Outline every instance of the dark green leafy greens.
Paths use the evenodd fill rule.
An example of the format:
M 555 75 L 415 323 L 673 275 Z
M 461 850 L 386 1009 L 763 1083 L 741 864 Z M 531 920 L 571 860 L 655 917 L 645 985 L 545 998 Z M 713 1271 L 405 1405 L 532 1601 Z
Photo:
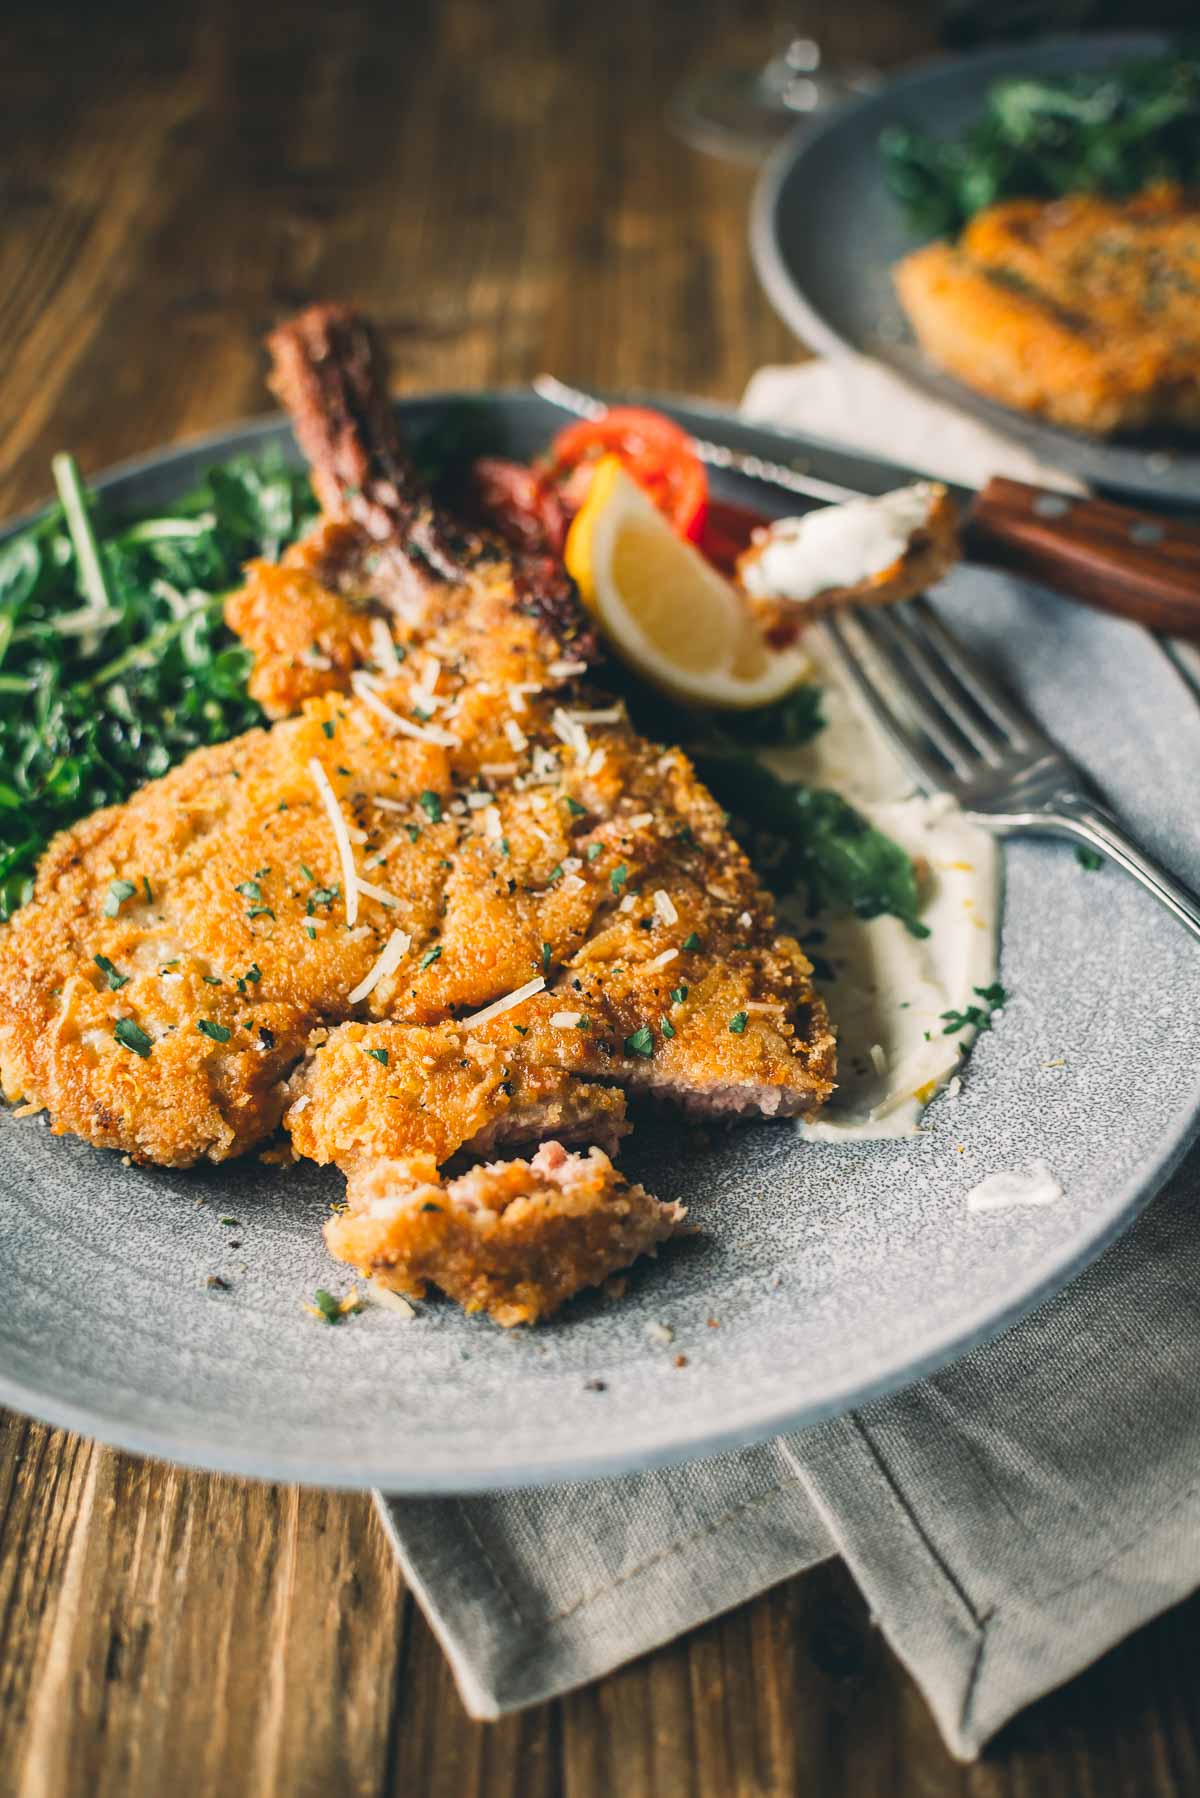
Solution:
M 84 493 L 71 458 L 55 458 L 60 504 L 0 546 L 0 919 L 27 897 L 35 864 L 53 833 L 99 806 L 117 802 L 148 778 L 160 775 L 195 748 L 228 738 L 262 720 L 245 689 L 250 657 L 222 623 L 222 600 L 239 581 L 242 564 L 253 555 L 277 556 L 315 514 L 306 476 L 269 457 L 236 459 L 212 470 L 198 490 L 155 516 L 124 520 Z M 109 904 L 118 910 L 123 896 L 114 882 Z
M 920 899 L 916 874 L 910 856 L 890 838 L 873 826 L 837 793 L 783 780 L 748 754 L 721 750 L 700 752 L 696 759 L 701 776 L 730 813 L 731 827 L 766 884 L 776 893 L 803 892 L 809 913 L 853 913 L 865 920 L 886 913 L 899 917 L 914 936 L 929 935 L 917 915 Z
M 1076 191 L 1126 196 L 1157 180 L 1169 179 L 1187 186 L 1200 182 L 1200 61 L 1190 58 L 1165 58 L 1129 63 L 1104 72 L 1075 74 L 1055 79 L 1016 78 L 995 83 L 989 91 L 981 116 L 956 139 L 937 139 L 916 127 L 890 126 L 880 138 L 887 184 L 915 229 L 933 235 L 953 235 L 980 209 L 1007 197 L 1053 197 Z

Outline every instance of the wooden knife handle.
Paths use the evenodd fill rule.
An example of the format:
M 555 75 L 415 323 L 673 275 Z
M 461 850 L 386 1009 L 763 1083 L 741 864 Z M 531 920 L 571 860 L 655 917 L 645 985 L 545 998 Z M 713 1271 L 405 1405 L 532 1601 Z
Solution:
M 984 486 L 966 517 L 965 532 L 966 553 L 974 559 L 1019 572 L 1087 605 L 1129 618 L 1159 632 L 1200 638 L 1200 527 L 1093 498 L 1049 491 L 999 476 Z

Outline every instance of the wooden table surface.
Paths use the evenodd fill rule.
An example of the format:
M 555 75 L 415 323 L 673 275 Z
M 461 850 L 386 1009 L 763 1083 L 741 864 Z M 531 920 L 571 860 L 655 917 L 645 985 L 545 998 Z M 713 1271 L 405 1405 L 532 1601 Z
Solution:
M 687 390 L 733 400 L 756 365 L 797 353 L 761 296 L 744 250 L 749 174 L 686 150 L 664 128 L 663 98 L 697 60 L 761 49 L 780 11 L 845 53 L 898 62 L 931 41 L 921 8 L 893 0 L 737 5 L 731 0 L 393 0 L 389 3 L 60 4 L 10 0 L 0 27 L 0 341 L 5 347 L 0 517 L 45 495 L 51 453 L 70 447 L 86 471 L 267 407 L 259 336 L 277 317 L 318 296 L 352 296 L 381 318 L 405 390 L 522 381 L 544 366 L 585 383 Z M 0 1792 L 27 1795 L 293 1794 L 544 1795 L 841 1794 L 865 1797 L 1200 1793 L 1200 1600 L 1179 1608 L 1012 1725 L 979 1766 L 962 1770 L 947 1757 L 919 1695 L 876 1633 L 846 1571 L 835 1564 L 792 1582 L 576 1695 L 488 1727 L 471 1724 L 365 1497 L 245 1483 L 138 1460 L 15 1416 L 0 1416 Z

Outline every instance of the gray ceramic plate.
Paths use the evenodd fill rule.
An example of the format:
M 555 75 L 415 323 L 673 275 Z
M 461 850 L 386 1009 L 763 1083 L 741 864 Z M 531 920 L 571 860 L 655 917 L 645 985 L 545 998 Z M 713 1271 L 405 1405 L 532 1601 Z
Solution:
M 0 1114 L 0 1400 L 123 1446 L 239 1473 L 404 1491 L 468 1489 L 617 1471 L 710 1452 L 815 1420 L 909 1381 L 997 1331 L 1074 1274 L 1128 1223 L 1187 1145 L 1200 1101 L 1200 959 L 1193 944 L 1141 891 L 1112 872 L 1085 874 L 1065 847 L 1018 843 L 1008 854 L 1002 974 L 1013 996 L 1002 1022 L 978 1045 L 961 1098 L 933 1106 L 930 1133 L 910 1143 L 805 1147 L 787 1123 L 701 1135 L 674 1121 L 639 1127 L 626 1150 L 627 1165 L 665 1197 L 685 1198 L 704 1234 L 637 1270 L 622 1304 L 583 1297 L 552 1327 L 507 1333 L 432 1301 L 411 1324 L 377 1308 L 333 1330 L 310 1319 L 300 1302 L 321 1284 L 348 1284 L 322 1254 L 319 1227 L 339 1177 L 311 1168 L 280 1174 L 252 1160 L 198 1173 L 139 1171 L 6 1111 Z M 1080 611 L 995 576 L 963 571 L 942 590 L 947 613 L 1063 737 L 1167 862 L 1197 878 L 1193 773 L 1200 764 L 1200 711 L 1155 643 L 1134 628 Z M 135 508 L 171 498 L 213 459 L 287 435 L 271 420 L 144 462 L 104 483 L 115 502 Z M 969 1216 L 963 1195 L 986 1171 L 1048 1159 L 1067 1195 L 1046 1209 Z M 470 402 L 496 447 L 530 451 L 558 420 L 527 394 Z M 799 446 L 707 408 L 674 408 L 693 428 L 775 457 Z M 811 446 L 806 459 L 828 477 L 880 490 L 898 477 L 877 463 Z M 448 403 L 434 399 L 402 408 L 416 433 Z M 236 1252 L 217 1219 L 231 1213 L 243 1222 Z M 669 1349 L 646 1330 L 661 1321 L 675 1329 Z M 208 1290 L 209 1274 L 225 1275 L 230 1291 Z
M 776 309 L 802 339 L 821 353 L 863 352 L 889 363 L 929 390 L 1017 437 L 1048 463 L 1072 470 L 1088 483 L 1151 498 L 1195 505 L 1200 495 L 1200 448 L 1195 439 L 1106 443 L 1046 425 L 976 395 L 960 383 L 933 370 L 919 354 L 892 290 L 890 267 L 923 239 L 911 232 L 885 184 L 878 139 L 885 126 L 911 124 L 945 137 L 955 136 L 980 114 L 986 91 L 996 79 L 1019 74 L 1057 75 L 1166 52 L 1168 41 L 1160 36 L 1114 35 L 1056 39 L 925 64 L 832 114 L 825 125 L 784 145 L 765 166 L 752 211 L 751 245 L 758 272 Z

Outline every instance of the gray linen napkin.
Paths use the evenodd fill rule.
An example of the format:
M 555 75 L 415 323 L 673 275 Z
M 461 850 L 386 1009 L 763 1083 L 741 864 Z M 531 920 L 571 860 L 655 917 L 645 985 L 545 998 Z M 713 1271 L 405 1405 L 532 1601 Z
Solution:
M 1001 1339 L 908 1391 L 814 1430 L 713 1461 L 611 1481 L 452 1500 L 380 1499 L 380 1508 L 413 1589 L 450 1660 L 466 1709 L 484 1719 L 546 1699 L 596 1677 L 838 1551 L 845 1557 L 887 1638 L 923 1691 L 952 1753 L 970 1759 L 1009 1717 L 1080 1670 L 1132 1630 L 1200 1585 L 1200 1160 L 1194 1153 L 1132 1231 L 1067 1290 Z
M 804 1433 L 710 1461 L 609 1481 L 459 1499 L 376 1499 L 409 1581 L 449 1659 L 468 1712 L 486 1719 L 546 1699 L 601 1675 L 837 1552 L 845 1557 L 887 1638 L 924 1693 L 952 1753 L 970 1759 L 1009 1717 L 1077 1672 L 1136 1627 L 1200 1586 L 1200 1150 L 1195 1151 L 1128 1235 L 1070 1287 L 1000 1339 L 904 1393 Z M 927 409 L 907 415 L 902 391 L 881 397 L 868 365 L 860 378 L 813 364 L 801 370 L 763 370 L 750 387 L 747 410 L 832 437 L 850 433 L 865 449 L 905 443 L 906 459 L 921 465 L 940 428 Z M 1005 471 L 1029 480 L 1045 473 L 1015 462 L 1012 445 L 977 436 L 954 439 L 958 479 Z M 1183 651 L 1179 668 L 1200 688 L 1200 657 Z

